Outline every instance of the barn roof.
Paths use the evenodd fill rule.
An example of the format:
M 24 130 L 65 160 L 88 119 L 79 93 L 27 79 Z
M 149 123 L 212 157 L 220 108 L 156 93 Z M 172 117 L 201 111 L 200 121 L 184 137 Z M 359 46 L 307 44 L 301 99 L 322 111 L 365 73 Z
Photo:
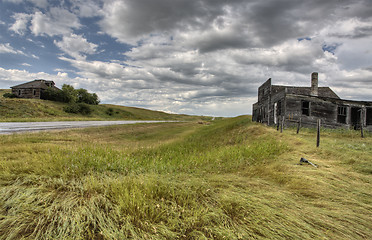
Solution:
M 56 84 L 52 81 L 45 80 L 41 79 L 37 80 L 36 80 L 29 82 L 25 83 L 11 87 L 12 88 L 17 89 L 32 88 L 47 89 L 51 86 L 51 87 L 56 88 L 54 85 Z

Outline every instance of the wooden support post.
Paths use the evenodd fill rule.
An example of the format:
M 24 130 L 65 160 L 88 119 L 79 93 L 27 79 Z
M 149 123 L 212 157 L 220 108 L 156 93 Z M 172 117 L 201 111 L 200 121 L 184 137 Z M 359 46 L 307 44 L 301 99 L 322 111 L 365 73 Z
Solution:
M 364 138 L 364 131 L 363 127 L 364 123 L 364 114 L 363 109 L 361 109 L 360 114 L 360 124 L 361 128 L 360 126 L 361 130 L 361 137 Z
M 280 119 L 278 117 L 277 122 L 277 131 L 279 131 Z
M 298 122 L 297 129 L 297 134 L 299 134 L 299 132 L 301 125 L 301 117 Z
M 319 147 L 320 143 L 320 129 L 321 119 L 317 119 L 317 145 L 315 146 Z
M 283 131 L 285 118 L 286 117 L 282 116 L 281 127 L 281 132 L 280 130 L 281 134 Z

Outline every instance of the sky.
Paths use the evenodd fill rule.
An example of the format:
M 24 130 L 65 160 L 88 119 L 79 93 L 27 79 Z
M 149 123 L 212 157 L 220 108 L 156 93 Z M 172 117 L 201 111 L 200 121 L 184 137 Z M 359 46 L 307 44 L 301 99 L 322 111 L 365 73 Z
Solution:
M 270 77 L 274 85 L 310 86 L 311 72 L 319 72 L 319 86 L 329 86 L 343 99 L 372 101 L 372 0 L 366 0 L 75 0 L 0 0 L 0 88 L 4 89 L 36 79 L 53 80 L 58 88 L 65 84 L 97 93 L 102 103 L 138 107 L 174 113 L 215 116 L 234 116 L 251 114 L 253 103 L 257 102 L 257 88 Z

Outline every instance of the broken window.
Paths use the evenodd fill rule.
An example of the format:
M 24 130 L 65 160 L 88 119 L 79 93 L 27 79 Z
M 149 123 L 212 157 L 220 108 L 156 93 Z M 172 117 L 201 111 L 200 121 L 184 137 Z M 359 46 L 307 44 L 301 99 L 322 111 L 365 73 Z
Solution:
M 304 115 L 309 116 L 310 114 L 310 102 L 308 101 L 302 101 L 302 115 Z
M 340 123 L 346 124 L 347 111 L 347 107 L 345 106 L 338 106 L 338 109 L 337 122 Z
M 372 125 L 372 108 L 366 108 L 366 125 Z

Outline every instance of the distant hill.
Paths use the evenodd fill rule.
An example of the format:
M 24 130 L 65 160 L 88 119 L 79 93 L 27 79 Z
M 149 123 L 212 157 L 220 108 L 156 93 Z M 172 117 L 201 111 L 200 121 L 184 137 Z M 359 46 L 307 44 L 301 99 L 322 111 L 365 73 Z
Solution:
M 0 89 L 0 121 L 41 121 L 86 120 L 169 120 L 192 121 L 197 121 L 210 120 L 211 117 L 171 114 L 159 111 L 156 111 L 139 108 L 106 104 L 94 105 L 89 105 L 92 110 L 91 114 L 87 115 L 68 113 L 63 110 L 69 104 L 57 102 L 35 99 L 4 98 L 3 94 L 11 91 L 9 90 Z

